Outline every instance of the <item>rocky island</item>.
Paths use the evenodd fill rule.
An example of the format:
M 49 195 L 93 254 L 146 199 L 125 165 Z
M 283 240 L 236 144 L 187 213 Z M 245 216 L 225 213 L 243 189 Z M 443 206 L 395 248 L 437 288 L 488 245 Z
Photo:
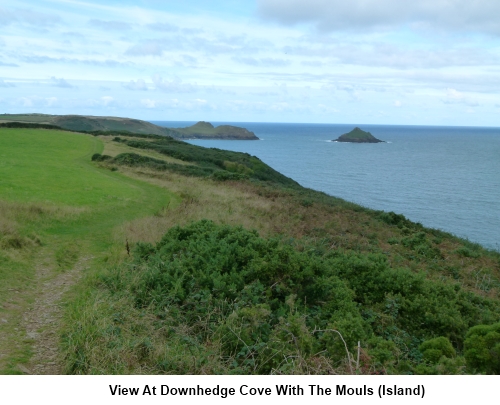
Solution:
M 369 132 L 363 131 L 359 127 L 355 127 L 353 130 L 348 133 L 342 135 L 333 142 L 341 142 L 362 143 L 378 143 L 385 142 L 376 138 Z
M 222 125 L 215 127 L 209 122 L 201 121 L 187 128 L 170 128 L 173 130 L 181 134 L 180 138 L 201 139 L 215 139 L 238 140 L 259 140 L 259 138 L 252 132 L 244 128 L 228 125 Z

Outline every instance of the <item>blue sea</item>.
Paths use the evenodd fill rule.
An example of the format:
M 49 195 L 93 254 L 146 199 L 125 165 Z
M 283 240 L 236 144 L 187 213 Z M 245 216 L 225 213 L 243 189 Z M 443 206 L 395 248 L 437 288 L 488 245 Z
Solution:
M 250 153 L 302 185 L 370 208 L 399 213 L 426 226 L 443 230 L 496 250 L 500 250 L 500 128 L 361 125 L 255 123 L 213 122 L 214 126 L 224 124 L 241 126 L 253 131 L 261 140 L 255 141 L 191 140 L 191 144 Z M 370 132 L 377 138 L 387 142 L 376 144 L 355 144 L 331 142 L 341 135 L 351 130 L 356 126 Z M 170 127 L 185 127 L 196 122 L 152 121 L 158 125 Z

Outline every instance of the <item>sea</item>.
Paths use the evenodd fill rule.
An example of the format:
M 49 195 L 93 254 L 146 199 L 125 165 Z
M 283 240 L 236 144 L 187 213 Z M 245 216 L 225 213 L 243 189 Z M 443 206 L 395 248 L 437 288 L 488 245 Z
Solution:
M 283 174 L 292 178 L 305 187 L 321 191 L 370 208 L 402 214 L 411 220 L 432 228 L 440 229 L 480 244 L 487 248 L 500 251 L 500 128 L 469 127 L 323 124 L 255 123 L 211 122 L 215 126 L 225 124 L 245 127 L 256 134 L 260 141 L 214 140 L 188 140 L 192 144 L 248 153 L 257 157 Z M 358 144 L 333 142 L 341 135 L 350 131 L 357 126 L 386 142 L 374 144 Z M 169 127 L 185 127 L 196 123 L 188 121 L 151 121 L 157 125 Z

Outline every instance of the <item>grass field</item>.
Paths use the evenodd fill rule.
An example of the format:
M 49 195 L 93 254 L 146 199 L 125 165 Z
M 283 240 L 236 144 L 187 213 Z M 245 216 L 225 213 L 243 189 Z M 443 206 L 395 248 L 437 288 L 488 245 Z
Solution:
M 68 271 L 82 258 L 91 258 L 90 265 L 97 266 L 105 260 L 111 260 L 110 256 L 126 254 L 126 241 L 122 229 L 127 222 L 153 214 L 169 204 L 174 207 L 178 199 L 164 189 L 91 165 L 90 158 L 91 154 L 103 151 L 103 142 L 96 137 L 60 131 L 1 129 L 0 134 L 0 301 L 2 305 L 0 309 L 0 333 L 4 338 L 0 340 L 0 372 L 17 372 L 16 364 L 29 361 L 31 341 L 23 332 L 21 314 L 33 304 L 40 283 L 47 282 L 61 272 Z M 37 270 L 42 266 L 46 269 L 42 280 L 37 278 Z

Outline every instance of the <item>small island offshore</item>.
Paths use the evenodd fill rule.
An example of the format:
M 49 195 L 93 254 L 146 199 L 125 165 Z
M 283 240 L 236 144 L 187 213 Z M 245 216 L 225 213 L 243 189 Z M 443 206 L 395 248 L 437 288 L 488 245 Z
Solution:
M 385 141 L 380 140 L 376 138 L 369 132 L 364 131 L 359 128 L 360 127 L 356 127 L 348 133 L 342 135 L 333 142 L 341 142 L 362 143 L 380 143 Z

